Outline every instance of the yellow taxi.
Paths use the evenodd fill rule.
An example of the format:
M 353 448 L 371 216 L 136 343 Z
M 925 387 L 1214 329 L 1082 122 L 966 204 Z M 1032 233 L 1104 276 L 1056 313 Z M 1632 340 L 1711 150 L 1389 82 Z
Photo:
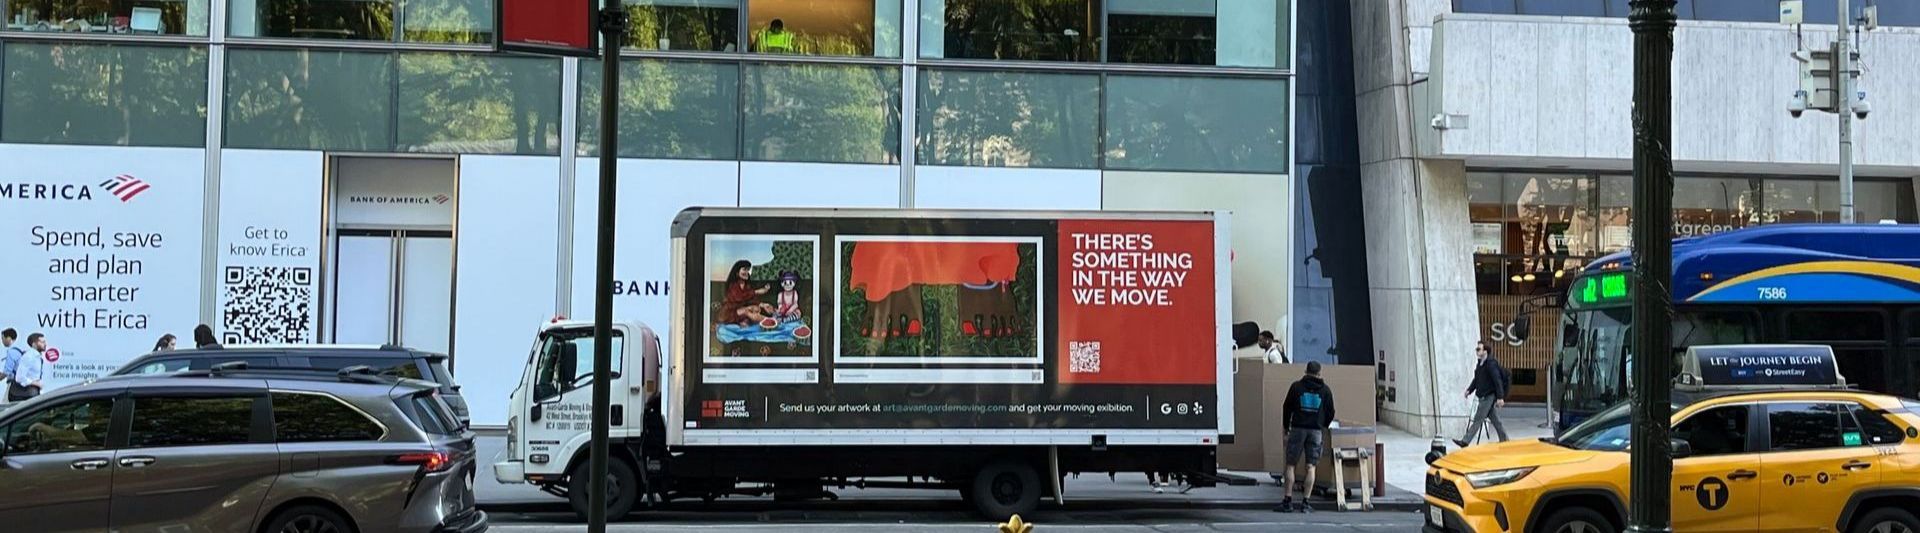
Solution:
M 1846 388 L 1827 347 L 1726 346 L 1691 348 L 1673 395 L 1671 517 L 1674 532 L 1827 531 L 1850 533 L 1920 533 L 1920 402 Z M 1624 531 L 1629 497 L 1630 410 L 1625 404 L 1609 409 L 1553 439 L 1499 443 L 1465 449 L 1436 459 L 1427 472 L 1425 492 L 1427 533 L 1476 532 L 1614 533 Z

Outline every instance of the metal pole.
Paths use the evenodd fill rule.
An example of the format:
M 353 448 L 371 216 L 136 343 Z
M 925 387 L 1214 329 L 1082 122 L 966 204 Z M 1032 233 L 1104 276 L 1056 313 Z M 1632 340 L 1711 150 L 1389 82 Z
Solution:
M 596 247 L 596 269 L 594 305 L 594 379 L 592 389 L 589 502 L 589 533 L 605 533 L 607 524 L 607 500 L 610 496 L 607 487 L 611 365 L 613 360 L 611 342 L 613 281 L 618 147 L 619 57 L 625 35 L 626 17 L 621 0 L 605 0 L 599 19 L 602 42 L 602 76 L 598 196 L 598 229 Z
M 1633 123 L 1634 127 L 1632 261 L 1635 282 L 1631 290 L 1633 323 L 1632 354 L 1631 500 L 1629 533 L 1665 533 L 1671 531 L 1672 460 L 1669 448 L 1671 357 L 1669 330 L 1673 177 L 1671 149 L 1671 84 L 1673 33 L 1676 23 L 1675 0 L 1631 0 L 1630 26 L 1634 35 Z
M 1841 202 L 1840 209 L 1841 223 L 1855 223 L 1852 151 L 1852 102 L 1854 89 L 1852 89 L 1852 62 L 1849 38 L 1851 22 L 1850 0 L 1838 0 L 1838 30 L 1835 48 L 1835 92 L 1833 104 L 1839 123 L 1839 145 Z

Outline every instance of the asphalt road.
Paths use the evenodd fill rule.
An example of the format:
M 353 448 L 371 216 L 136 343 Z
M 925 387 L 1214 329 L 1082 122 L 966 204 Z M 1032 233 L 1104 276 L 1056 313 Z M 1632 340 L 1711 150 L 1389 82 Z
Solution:
M 609 526 L 609 531 L 626 532 L 824 533 L 839 532 L 877 532 L 983 533 L 999 531 L 995 524 L 982 521 L 959 509 L 893 508 L 810 510 L 785 507 L 781 510 L 742 508 L 718 510 L 684 510 L 636 514 Z M 1041 511 L 1029 517 L 1036 533 L 1052 531 L 1082 533 L 1270 532 L 1401 532 L 1418 530 L 1422 515 L 1408 512 L 1281 514 L 1263 510 L 1115 510 L 1071 507 L 1067 510 Z M 509 533 L 584 532 L 585 526 L 569 513 L 536 513 L 492 512 L 493 531 Z

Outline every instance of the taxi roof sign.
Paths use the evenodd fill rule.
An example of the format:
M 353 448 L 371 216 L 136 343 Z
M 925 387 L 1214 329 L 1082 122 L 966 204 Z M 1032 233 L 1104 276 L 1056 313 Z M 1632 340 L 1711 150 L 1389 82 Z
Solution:
M 1847 388 L 1846 381 L 1840 373 L 1831 347 L 1822 345 L 1710 345 L 1689 347 L 1682 363 L 1684 368 L 1677 384 L 1682 387 L 1708 389 L 1829 388 Z

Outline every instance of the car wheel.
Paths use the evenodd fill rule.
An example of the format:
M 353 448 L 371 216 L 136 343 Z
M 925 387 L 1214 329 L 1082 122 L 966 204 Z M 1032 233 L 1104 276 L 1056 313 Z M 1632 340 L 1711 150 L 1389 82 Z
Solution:
M 1878 509 L 1868 513 L 1861 519 L 1855 522 L 1852 530 L 1856 533 L 1913 533 L 1920 532 L 1920 522 L 1911 512 L 1897 508 L 1887 507 Z
M 1592 509 L 1583 507 L 1573 507 L 1558 511 L 1550 515 L 1542 524 L 1541 531 L 1548 533 L 1615 533 L 1615 529 L 1611 522 L 1598 512 Z
M 1042 493 L 1038 474 L 1030 463 L 1014 461 L 1001 461 L 989 465 L 978 471 L 970 487 L 973 502 L 977 510 L 988 518 L 995 520 L 1005 520 L 1016 514 L 1029 513 L 1037 508 Z
M 351 533 L 355 531 L 351 522 L 343 516 L 333 510 L 317 506 L 301 506 L 288 509 L 278 514 L 265 531 L 269 533 Z
M 617 520 L 625 517 L 633 509 L 638 497 L 638 484 L 637 476 L 631 467 L 624 461 L 616 457 L 609 457 L 607 476 L 608 493 L 607 504 L 607 516 L 609 520 Z M 569 476 L 568 496 L 572 507 L 583 520 L 589 516 L 590 478 L 590 461 L 581 461 L 573 470 Z

